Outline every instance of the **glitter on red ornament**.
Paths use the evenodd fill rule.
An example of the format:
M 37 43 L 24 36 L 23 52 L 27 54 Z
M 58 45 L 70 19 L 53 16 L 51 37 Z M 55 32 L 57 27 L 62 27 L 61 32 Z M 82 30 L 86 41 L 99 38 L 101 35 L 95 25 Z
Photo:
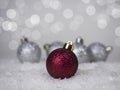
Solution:
M 64 79 L 65 78 L 69 78 L 75 74 L 78 68 L 78 61 L 76 55 L 70 50 L 62 48 L 58 49 L 57 49 L 50 53 L 47 59 L 46 65 L 48 73 L 53 77 L 55 78 L 59 78 Z

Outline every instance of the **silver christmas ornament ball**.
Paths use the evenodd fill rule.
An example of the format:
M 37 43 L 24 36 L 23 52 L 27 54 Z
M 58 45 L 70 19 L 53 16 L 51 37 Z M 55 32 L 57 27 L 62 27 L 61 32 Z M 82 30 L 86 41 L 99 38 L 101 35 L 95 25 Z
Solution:
M 85 63 L 90 62 L 90 60 L 88 56 L 86 51 L 87 47 L 84 45 L 84 41 L 82 37 L 79 36 L 76 40 L 76 42 L 74 44 L 74 48 L 73 52 L 74 52 L 78 59 L 79 63 Z
M 17 52 L 17 56 L 19 60 L 21 63 L 26 62 L 36 63 L 40 61 L 41 55 L 41 50 L 37 44 L 33 42 L 28 40 L 27 38 L 23 38 L 22 40 L 21 38 L 21 44 L 18 48 Z
M 109 54 L 112 50 L 112 47 L 110 46 L 106 46 L 101 43 L 97 42 L 95 43 L 93 43 L 88 46 L 87 51 L 88 54 L 91 61 L 92 62 L 102 61 L 106 61 Z
M 58 48 L 63 48 L 64 44 L 65 43 L 58 41 L 56 41 L 50 44 L 46 44 L 45 43 L 44 48 L 46 52 L 47 56 L 54 50 Z

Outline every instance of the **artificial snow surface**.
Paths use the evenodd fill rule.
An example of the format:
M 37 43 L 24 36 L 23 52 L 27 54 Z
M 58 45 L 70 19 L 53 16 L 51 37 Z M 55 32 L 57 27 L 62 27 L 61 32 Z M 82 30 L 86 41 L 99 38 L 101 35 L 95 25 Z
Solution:
M 79 64 L 79 68 L 76 74 L 72 77 L 68 79 L 64 79 L 62 80 L 58 79 L 54 79 L 47 73 L 45 65 L 45 62 L 41 61 L 41 62 L 37 64 L 33 64 L 27 63 L 21 64 L 12 60 L 9 60 L 9 62 L 0 62 L 0 90 L 120 90 L 120 63 L 112 63 L 108 62 L 104 63 L 105 62 L 93 63 Z

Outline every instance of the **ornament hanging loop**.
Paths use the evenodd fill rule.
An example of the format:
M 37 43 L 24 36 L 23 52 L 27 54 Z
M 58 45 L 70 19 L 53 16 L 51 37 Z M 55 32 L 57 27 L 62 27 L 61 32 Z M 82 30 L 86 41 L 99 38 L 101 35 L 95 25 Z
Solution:
M 65 43 L 63 48 L 65 49 L 69 49 L 67 50 L 73 51 L 74 47 L 73 48 L 73 43 L 70 41 L 69 41 Z

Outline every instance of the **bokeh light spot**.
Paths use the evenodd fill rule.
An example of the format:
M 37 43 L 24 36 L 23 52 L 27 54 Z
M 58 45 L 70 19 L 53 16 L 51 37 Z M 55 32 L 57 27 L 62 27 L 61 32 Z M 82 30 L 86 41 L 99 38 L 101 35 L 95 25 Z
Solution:
M 106 4 L 106 0 L 96 0 L 96 3 L 101 6 L 105 5 Z
M 25 20 L 25 24 L 28 28 L 32 28 L 34 26 L 31 22 L 29 18 Z
M 91 5 L 89 5 L 88 7 L 87 5 L 86 12 L 89 16 L 95 15 L 94 14 L 96 13 L 96 9 L 95 6 Z
M 11 21 L 4 21 L 2 24 L 2 26 L 3 30 L 7 31 L 11 30 L 12 26 L 13 25 L 9 22 Z
M 97 27 L 101 29 L 105 29 L 108 25 L 108 16 L 103 14 L 102 14 L 98 16 L 97 21 Z
M 18 46 L 19 45 L 17 41 L 13 40 L 9 42 L 9 48 L 12 50 L 16 50 Z
M 84 20 L 83 16 L 79 15 L 77 16 L 76 16 L 72 22 L 70 24 L 70 29 L 73 30 L 78 30 L 81 24 L 83 24 Z
M 16 12 L 14 9 L 8 9 L 6 14 L 9 19 L 14 19 L 15 18 L 17 13 Z
M 17 23 L 15 22 L 11 22 L 11 26 L 12 24 L 10 31 L 16 31 L 18 27 Z
M 64 26 L 65 25 L 61 22 L 55 22 L 55 23 L 51 25 L 50 29 L 52 33 L 56 34 L 61 31 L 63 30 Z
M 73 17 L 73 11 L 70 9 L 65 9 L 63 12 L 63 16 L 67 19 L 69 19 Z
M 99 19 L 97 23 L 97 26 L 101 29 L 105 29 L 106 28 L 108 23 L 107 24 L 107 20 L 103 19 Z
M 57 10 L 62 8 L 62 3 L 61 5 L 60 1 L 56 0 L 51 0 L 50 5 L 51 8 Z
M 15 22 L 5 21 L 2 23 L 2 27 L 4 31 L 16 31 L 18 27 L 17 23 Z
M 30 19 L 31 24 L 36 25 L 38 25 L 40 22 L 40 16 L 36 14 L 35 14 L 31 16 Z
M 50 23 L 54 21 L 54 15 L 51 13 L 47 13 L 49 14 L 46 14 L 44 20 L 46 21 L 44 22 Z
M 52 0 L 41 0 L 42 3 L 45 8 L 49 8 L 50 6 L 50 1 Z
M 26 28 L 23 28 L 25 29 L 22 29 L 21 34 L 21 36 L 25 36 L 25 37 L 29 38 L 31 34 L 32 33 L 30 29 Z
M 115 8 L 113 9 L 112 10 L 112 14 L 111 12 L 112 17 L 116 19 L 119 18 L 120 18 L 120 8 L 118 9 L 119 8 Z

